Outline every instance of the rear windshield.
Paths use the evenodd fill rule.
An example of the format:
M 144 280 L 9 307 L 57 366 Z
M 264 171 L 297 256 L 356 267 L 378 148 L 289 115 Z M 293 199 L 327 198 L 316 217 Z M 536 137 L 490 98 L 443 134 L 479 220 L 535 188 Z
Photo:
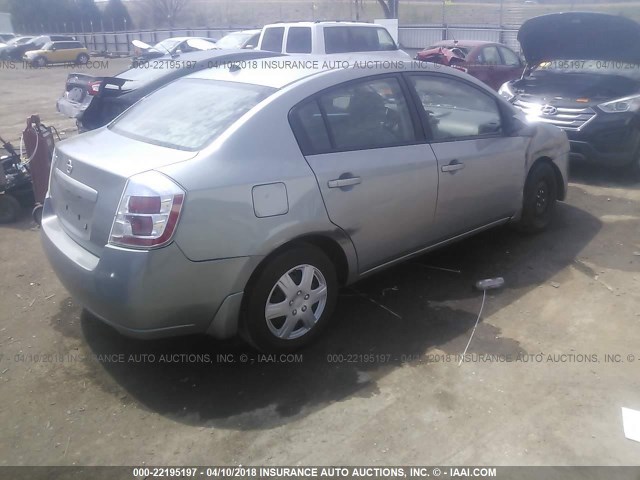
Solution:
M 168 51 L 172 51 L 177 45 L 181 43 L 181 39 L 177 39 L 169 38 L 171 39 L 166 39 L 154 45 L 153 48 L 154 49 L 161 52 L 165 53 Z
M 326 53 L 337 53 L 397 50 L 397 46 L 386 29 L 381 27 L 371 27 L 337 26 L 335 27 L 324 27 L 324 33 L 325 49 Z
M 177 149 L 193 151 L 199 150 L 219 136 L 237 120 L 276 90 L 265 86 L 232 82 L 183 78 L 155 92 L 136 104 L 109 126 L 112 131 L 145 142 Z
M 116 75 L 115 78 L 127 80 L 122 85 L 122 90 L 128 90 L 142 87 L 164 76 L 178 72 L 183 63 L 188 70 L 186 73 L 192 73 L 199 69 L 195 61 L 185 61 L 179 62 L 172 59 L 160 60 L 155 61 L 151 64 L 142 63 Z M 118 89 L 118 86 L 107 84 L 106 88 L 111 89 Z

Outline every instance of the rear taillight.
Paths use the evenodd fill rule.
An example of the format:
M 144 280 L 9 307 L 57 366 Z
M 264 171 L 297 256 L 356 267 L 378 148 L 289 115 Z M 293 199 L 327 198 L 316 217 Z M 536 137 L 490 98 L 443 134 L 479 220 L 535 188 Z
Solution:
M 88 84 L 88 89 L 87 87 L 88 93 L 89 95 L 94 96 L 98 94 L 102 82 L 100 81 L 93 81 Z
M 175 183 L 159 172 L 149 171 L 132 177 L 128 180 L 112 225 L 109 243 L 114 245 L 137 248 L 151 248 L 163 246 L 170 242 L 175 231 L 184 202 L 185 192 Z

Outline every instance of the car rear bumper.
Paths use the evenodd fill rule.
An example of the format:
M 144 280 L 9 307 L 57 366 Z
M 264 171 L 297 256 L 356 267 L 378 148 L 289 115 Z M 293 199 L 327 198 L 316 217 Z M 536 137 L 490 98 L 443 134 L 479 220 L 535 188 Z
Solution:
M 187 259 L 175 242 L 157 250 L 139 251 L 106 246 L 99 258 L 76 243 L 64 230 L 56 215 L 52 213 L 50 203 L 46 200 L 42 220 L 42 241 L 46 256 L 63 285 L 80 304 L 93 314 L 125 335 L 140 338 L 153 338 L 195 333 L 207 333 L 219 338 L 227 338 L 236 334 L 243 288 L 257 259 L 251 256 L 200 262 Z
M 72 118 L 79 118 L 85 111 L 88 107 L 91 101 L 91 99 L 88 101 L 84 101 L 81 103 L 69 101 L 67 98 L 62 97 L 57 100 L 56 105 L 57 111 L 67 117 Z

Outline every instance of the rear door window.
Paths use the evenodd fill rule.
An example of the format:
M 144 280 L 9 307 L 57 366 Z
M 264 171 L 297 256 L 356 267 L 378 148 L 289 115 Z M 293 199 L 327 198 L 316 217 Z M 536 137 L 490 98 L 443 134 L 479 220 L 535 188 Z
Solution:
M 416 134 L 406 99 L 397 79 L 393 77 L 373 78 L 337 87 L 319 97 L 319 105 L 327 126 L 333 149 L 340 151 L 379 148 L 409 144 L 416 142 Z
M 324 32 L 325 52 L 330 54 L 333 53 L 342 53 L 349 52 L 349 33 L 347 27 L 326 27 L 323 30 Z
M 333 27 L 324 27 L 325 52 L 330 54 L 335 53 L 381 51 L 396 50 L 397 46 L 390 35 L 387 30 L 381 27 L 372 27 L 362 26 L 358 27 L 350 26 L 337 26 Z
M 262 40 L 261 50 L 276 52 L 282 52 L 284 33 L 285 27 L 271 27 L 266 29 L 265 29 Z
M 311 27 L 290 27 L 287 34 L 286 53 L 311 53 L 312 49 Z

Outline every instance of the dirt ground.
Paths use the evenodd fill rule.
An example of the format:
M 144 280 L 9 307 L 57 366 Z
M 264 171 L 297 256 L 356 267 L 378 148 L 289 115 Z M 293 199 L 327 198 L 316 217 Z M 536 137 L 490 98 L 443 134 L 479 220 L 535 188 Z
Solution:
M 56 101 L 63 93 L 68 74 L 75 72 L 98 76 L 111 76 L 125 70 L 132 61 L 126 58 L 112 59 L 93 57 L 91 61 L 87 66 L 66 65 L 52 65 L 45 68 L 31 68 L 22 62 L 6 61 L 0 61 L 0 106 L 2 112 L 0 116 L 0 136 L 10 141 L 17 147 L 20 136 L 26 125 L 26 118 L 33 114 L 39 114 L 43 123 L 55 126 L 62 136 L 73 134 L 75 129 L 75 120 L 64 117 L 56 111 Z
M 293 357 L 261 357 L 238 342 L 221 342 L 202 337 L 143 342 L 126 339 L 84 313 L 59 283 L 42 253 L 38 231 L 26 212 L 19 223 L 0 226 L 0 391 L 0 465 L 221 465 L 394 465 L 411 464 L 450 465 L 640 465 L 640 444 L 624 438 L 621 407 L 640 410 L 640 187 L 623 175 L 592 168 L 573 168 L 569 197 L 560 207 L 548 233 L 526 237 L 503 227 L 393 268 L 342 291 L 332 326 L 317 344 Z M 16 139 L 28 114 L 39 112 L 47 123 L 67 129 L 74 124 L 55 113 L 55 100 L 61 92 L 68 68 L 40 70 L 0 69 L 1 134 Z M 482 318 L 462 366 L 457 361 L 470 336 L 483 297 L 471 287 L 477 279 L 503 275 L 506 287 L 488 295 Z M 111 61 L 109 73 L 123 69 L 127 61 Z

